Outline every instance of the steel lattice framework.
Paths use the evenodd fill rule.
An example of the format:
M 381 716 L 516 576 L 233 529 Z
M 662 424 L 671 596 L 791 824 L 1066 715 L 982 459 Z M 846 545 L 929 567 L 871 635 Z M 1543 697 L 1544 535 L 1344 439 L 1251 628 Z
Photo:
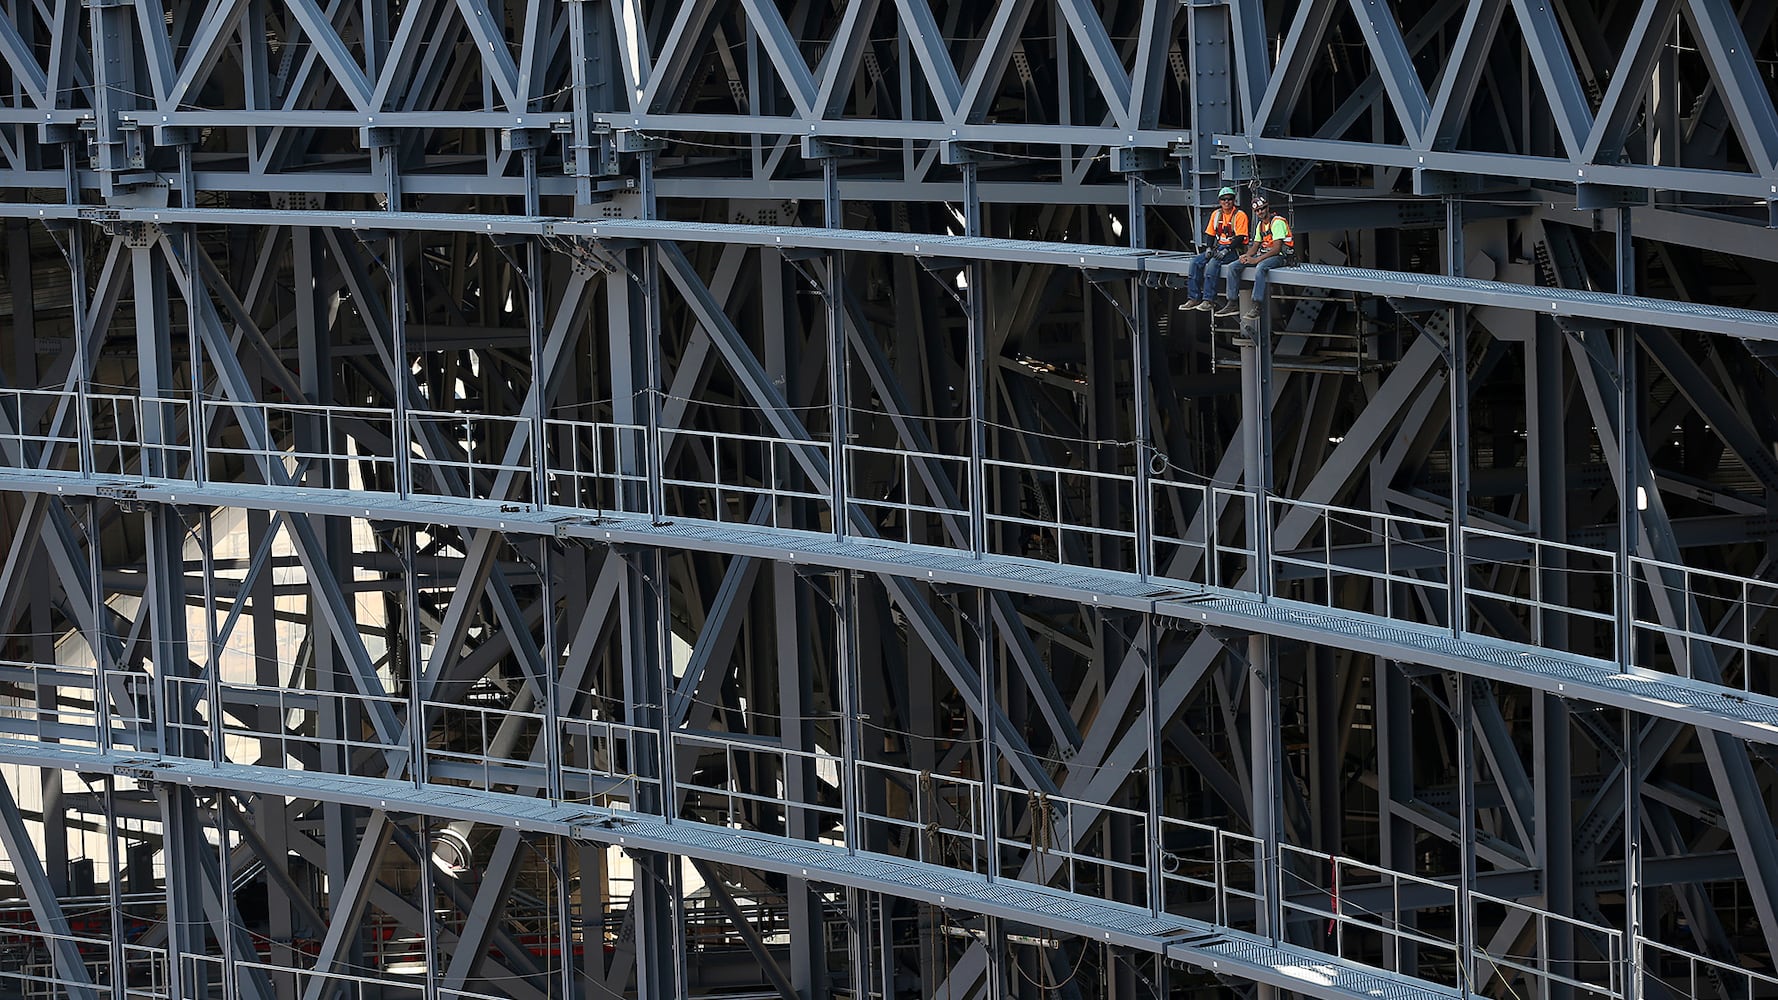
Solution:
M 98 1000 L 376 1000 L 1222 996 L 1590 998 L 1778 996 L 1778 613 L 1778 4 L 1719 0 L 285 0 L 0 0 L 0 995 Z M 1271 194 L 1307 249 L 1254 319 L 1181 310 L 1193 246 L 1222 184 Z

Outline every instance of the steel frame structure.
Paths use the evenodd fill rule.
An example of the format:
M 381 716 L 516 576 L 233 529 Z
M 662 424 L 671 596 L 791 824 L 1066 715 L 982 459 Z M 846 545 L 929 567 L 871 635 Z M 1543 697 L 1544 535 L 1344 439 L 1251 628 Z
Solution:
M 236 1000 L 816 997 L 1752 997 L 1778 993 L 1778 843 L 1770 801 L 1778 734 L 1778 421 L 1767 404 L 1778 378 L 1778 124 L 1774 8 L 1725 0 L 680 0 L 0 1 L 0 989 L 5 995 Z M 1180 310 L 1194 237 L 1223 183 L 1268 191 L 1298 229 L 1308 263 L 1273 271 L 1273 300 L 1242 321 Z

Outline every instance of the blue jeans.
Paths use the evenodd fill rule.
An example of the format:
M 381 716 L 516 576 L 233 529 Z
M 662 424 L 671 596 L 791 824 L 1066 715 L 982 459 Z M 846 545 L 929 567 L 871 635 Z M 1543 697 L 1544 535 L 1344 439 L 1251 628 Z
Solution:
M 1264 302 L 1267 283 L 1267 274 L 1273 268 L 1285 265 L 1288 261 L 1287 257 L 1280 255 L 1267 258 L 1254 266 L 1252 299 L 1256 303 Z M 1228 294 L 1232 298 L 1238 294 L 1241 275 L 1244 268 L 1251 266 L 1242 263 L 1237 259 L 1224 268 L 1224 277 L 1229 290 Z
M 1218 294 L 1223 268 L 1237 257 L 1236 249 L 1232 246 L 1207 249 L 1191 259 L 1188 269 L 1187 296 L 1189 300 L 1207 300 Z

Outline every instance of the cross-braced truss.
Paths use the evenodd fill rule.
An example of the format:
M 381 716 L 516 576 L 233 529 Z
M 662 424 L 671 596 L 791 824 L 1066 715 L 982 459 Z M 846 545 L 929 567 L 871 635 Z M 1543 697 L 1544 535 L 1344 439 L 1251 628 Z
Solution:
M 0 995 L 189 1000 L 1060 997 L 1208 996 L 1650 998 L 1778 996 L 1778 844 L 1771 805 L 1778 727 L 1778 109 L 1778 6 L 1722 0 L 401 0 L 0 0 Z M 1268 195 L 1293 227 L 1301 258 L 1228 315 L 1187 307 L 1196 244 L 1223 185 Z

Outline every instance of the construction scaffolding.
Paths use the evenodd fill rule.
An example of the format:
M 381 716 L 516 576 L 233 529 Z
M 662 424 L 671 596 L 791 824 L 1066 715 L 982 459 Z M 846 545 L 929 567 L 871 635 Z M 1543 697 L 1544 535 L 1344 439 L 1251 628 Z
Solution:
M 0 1000 L 542 1000 L 1270 997 L 1591 1000 L 1778 997 L 1778 415 L 1778 5 L 1717 0 L 363 0 L 0 0 Z M 1224 184 L 1266 198 L 1290 220 L 1299 254 L 1243 317 L 1182 307 L 1207 215 Z

